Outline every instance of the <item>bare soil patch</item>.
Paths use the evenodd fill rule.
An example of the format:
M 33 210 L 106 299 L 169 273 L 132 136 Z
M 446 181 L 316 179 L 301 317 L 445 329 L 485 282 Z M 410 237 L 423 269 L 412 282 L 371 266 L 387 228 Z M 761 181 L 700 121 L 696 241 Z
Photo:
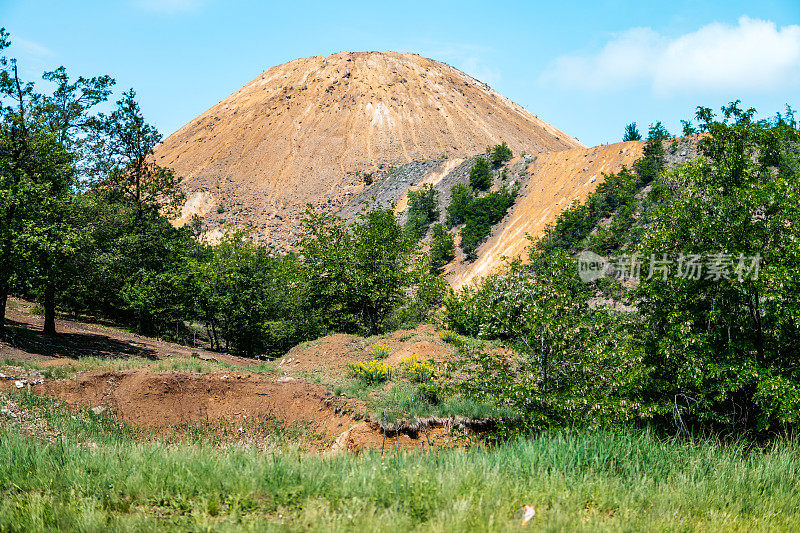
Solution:
M 447 360 L 453 356 L 455 349 L 440 339 L 434 327 L 430 325 L 421 325 L 413 329 L 399 330 L 385 337 L 366 339 L 355 335 L 335 334 L 301 344 L 291 349 L 279 363 L 280 368 L 287 371 L 302 371 L 310 373 L 335 373 L 344 374 L 348 372 L 348 364 L 376 359 L 371 348 L 376 345 L 388 346 L 389 354 L 384 360 L 389 365 L 398 366 L 404 358 L 415 356 L 436 361 Z

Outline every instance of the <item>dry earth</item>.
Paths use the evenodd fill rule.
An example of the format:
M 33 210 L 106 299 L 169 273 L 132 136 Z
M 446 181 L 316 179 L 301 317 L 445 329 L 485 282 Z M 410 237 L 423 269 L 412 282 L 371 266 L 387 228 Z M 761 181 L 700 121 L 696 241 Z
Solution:
M 280 248 L 295 242 L 300 228 L 300 219 L 308 202 L 326 211 L 335 211 L 364 188 L 363 174 L 413 161 L 468 157 L 484 151 L 486 146 L 506 141 L 514 152 L 538 153 L 580 147 L 580 143 L 473 78 L 445 64 L 406 52 L 340 53 L 299 59 L 271 68 L 167 138 L 156 150 L 156 161 L 184 176 L 188 202 L 179 222 L 186 222 L 193 213 L 205 217 L 211 231 L 224 222 L 255 227 L 255 236 Z
M 169 434 L 192 425 L 211 424 L 240 430 L 240 440 L 250 439 L 252 426 L 262 419 L 276 420 L 287 427 L 308 427 L 317 437 L 312 448 L 321 451 L 360 450 L 365 448 L 406 449 L 422 446 L 458 446 L 463 432 L 444 423 L 435 423 L 419 431 L 384 432 L 378 423 L 364 419 L 365 407 L 362 401 L 333 396 L 323 385 L 308 380 L 309 375 L 330 377 L 345 376 L 348 363 L 373 359 L 371 348 L 376 342 L 389 346 L 392 353 L 386 361 L 396 366 L 403 358 L 415 355 L 438 360 L 450 358 L 453 350 L 440 340 L 433 326 L 421 326 L 413 330 L 401 330 L 383 338 L 366 339 L 349 335 L 333 335 L 303 344 L 293 349 L 277 364 L 274 372 L 258 373 L 247 370 L 255 367 L 256 361 L 179 345 L 100 325 L 61 319 L 57 320 L 57 337 L 47 337 L 41 334 L 42 318 L 31 313 L 32 304 L 11 298 L 8 314 L 10 331 L 0 343 L 0 402 L 4 405 L 0 423 L 13 423 L 19 431 L 49 438 L 53 433 L 40 418 L 22 408 L 2 391 L 18 388 L 57 399 L 69 405 L 87 407 L 114 417 L 134 427 Z M 113 362 L 146 359 L 140 367 L 125 370 L 99 369 L 79 372 L 71 379 L 47 379 L 45 369 L 57 366 L 81 365 L 79 358 L 93 356 Z M 153 371 L 147 363 L 205 360 L 226 365 L 229 370 L 208 372 Z

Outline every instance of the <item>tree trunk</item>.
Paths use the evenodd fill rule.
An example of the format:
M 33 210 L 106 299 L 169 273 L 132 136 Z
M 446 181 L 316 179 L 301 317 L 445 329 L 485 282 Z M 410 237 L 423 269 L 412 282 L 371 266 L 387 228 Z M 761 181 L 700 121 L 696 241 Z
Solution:
M 52 283 L 48 283 L 45 289 L 44 300 L 44 306 L 45 316 L 43 332 L 48 335 L 56 335 L 55 320 L 55 288 Z
M 0 331 L 4 330 L 5 326 L 5 314 L 8 296 L 8 285 L 4 282 L 0 282 Z

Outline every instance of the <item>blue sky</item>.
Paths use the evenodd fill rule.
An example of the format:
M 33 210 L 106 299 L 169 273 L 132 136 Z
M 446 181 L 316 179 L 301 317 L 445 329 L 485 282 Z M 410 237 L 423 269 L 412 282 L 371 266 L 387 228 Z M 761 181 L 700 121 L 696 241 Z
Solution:
M 649 123 L 661 119 L 673 133 L 678 132 L 681 119 L 691 118 L 697 104 L 716 108 L 736 98 L 770 116 L 788 104 L 800 108 L 800 0 L 707 2 L 676 0 L 669 2 L 588 1 L 584 2 L 342 2 L 183 0 L 134 0 L 76 1 L 0 0 L 0 25 L 10 31 L 15 42 L 8 55 L 18 58 L 27 77 L 38 78 L 43 70 L 63 65 L 74 75 L 109 74 L 118 80 L 118 91 L 134 86 L 146 116 L 166 136 L 270 67 L 300 57 L 344 51 L 387 50 L 410 51 L 448 63 L 467 72 L 588 145 L 619 141 L 626 122 L 637 121 L 643 131 Z

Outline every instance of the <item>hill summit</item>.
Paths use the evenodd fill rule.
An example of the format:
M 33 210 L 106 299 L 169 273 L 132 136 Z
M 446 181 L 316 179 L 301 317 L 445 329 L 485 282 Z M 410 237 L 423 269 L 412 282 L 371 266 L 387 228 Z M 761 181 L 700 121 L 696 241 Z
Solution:
M 183 177 L 188 199 L 179 222 L 185 222 L 195 213 L 204 218 L 209 228 L 225 223 L 254 227 L 254 236 L 280 246 L 294 242 L 300 229 L 300 219 L 308 203 L 332 213 L 368 186 L 370 174 L 377 170 L 416 161 L 464 157 L 485 151 L 487 146 L 505 141 L 515 153 L 538 154 L 583 146 L 575 139 L 543 121 L 483 83 L 446 64 L 407 52 L 342 53 L 299 59 L 269 69 L 167 138 L 155 152 L 159 164 L 170 167 Z

